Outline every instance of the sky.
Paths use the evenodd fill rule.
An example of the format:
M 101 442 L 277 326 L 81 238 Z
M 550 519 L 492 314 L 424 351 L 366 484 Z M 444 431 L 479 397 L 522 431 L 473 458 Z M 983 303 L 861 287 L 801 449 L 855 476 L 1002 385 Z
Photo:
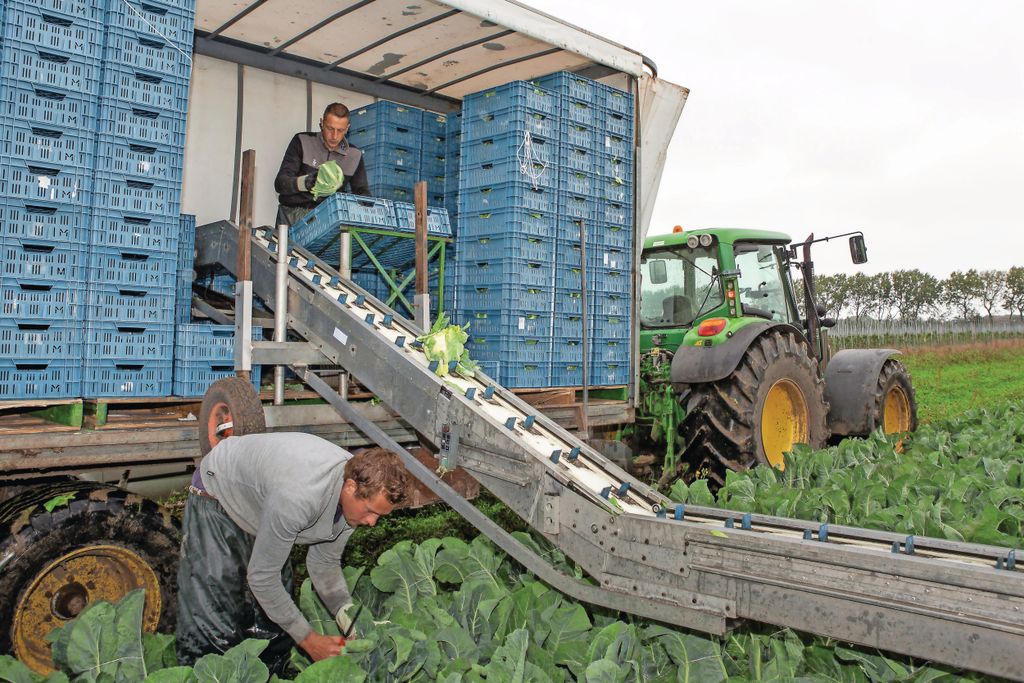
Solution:
M 691 90 L 672 142 L 649 234 L 671 231 L 672 227 L 744 227 L 780 230 L 798 239 L 863 230 L 870 260 L 862 266 L 851 265 L 845 242 L 815 245 L 817 273 L 878 272 L 916 268 L 944 278 L 953 270 L 1024 267 L 1024 3 L 1017 0 L 857 0 L 733 0 L 653 2 L 525 0 L 529 5 L 645 54 L 656 63 L 660 77 Z

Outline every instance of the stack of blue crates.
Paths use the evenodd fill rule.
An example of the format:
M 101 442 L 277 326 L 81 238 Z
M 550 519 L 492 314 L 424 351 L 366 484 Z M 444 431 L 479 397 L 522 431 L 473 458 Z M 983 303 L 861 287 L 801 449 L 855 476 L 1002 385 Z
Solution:
M 178 269 L 178 235 L 181 227 L 180 202 L 194 20 L 194 0 L 120 0 L 107 4 L 103 64 L 99 89 L 93 206 L 89 247 L 83 394 L 88 397 L 117 396 L 165 396 L 171 393 L 174 343 L 175 304 Z
M 535 83 L 560 95 L 563 122 L 558 149 L 558 222 L 556 253 L 556 279 L 552 385 L 575 386 L 582 384 L 582 359 L 581 230 L 586 236 L 587 267 L 589 384 L 596 386 L 624 385 L 629 382 L 633 200 L 633 102 L 628 93 L 565 71 L 537 79 Z
M 558 143 L 561 125 L 561 104 L 557 93 L 519 81 L 465 97 L 463 104 L 457 245 L 456 322 L 470 324 L 467 348 L 484 372 L 508 387 L 541 387 L 550 385 L 555 281 L 555 246 L 558 181 Z
M 235 328 L 231 325 L 218 325 L 207 323 L 177 324 L 174 348 L 174 369 L 173 392 L 176 397 L 202 397 L 213 382 L 234 375 L 234 350 Z M 261 377 L 261 366 L 253 366 L 250 375 L 253 384 L 259 392 Z M 262 339 L 264 328 L 253 326 L 253 340 Z
M 350 111 L 350 129 L 347 137 L 349 142 L 362 150 L 372 195 L 391 200 L 412 201 L 413 186 L 420 177 L 420 166 L 424 135 L 423 129 L 424 113 L 421 109 L 384 100 Z

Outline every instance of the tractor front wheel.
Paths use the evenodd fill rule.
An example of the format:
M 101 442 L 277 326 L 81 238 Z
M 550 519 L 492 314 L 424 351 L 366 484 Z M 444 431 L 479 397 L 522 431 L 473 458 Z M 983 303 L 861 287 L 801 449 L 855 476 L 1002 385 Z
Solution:
M 824 396 L 824 381 L 818 376 L 816 360 L 810 356 L 808 348 L 796 333 L 775 328 L 754 340 L 731 375 L 717 382 L 690 385 L 685 407 L 686 414 L 681 426 L 686 461 L 708 470 L 709 476 L 723 484 L 726 470 L 742 471 L 759 464 L 784 468 L 784 454 L 800 442 L 815 448 L 823 447 L 828 437 L 827 417 L 828 411 Z
M 915 431 L 917 426 L 917 411 L 916 398 L 910 376 L 903 364 L 891 357 L 885 363 L 880 371 L 873 404 L 874 418 L 873 425 L 882 428 L 885 434 L 895 434 Z

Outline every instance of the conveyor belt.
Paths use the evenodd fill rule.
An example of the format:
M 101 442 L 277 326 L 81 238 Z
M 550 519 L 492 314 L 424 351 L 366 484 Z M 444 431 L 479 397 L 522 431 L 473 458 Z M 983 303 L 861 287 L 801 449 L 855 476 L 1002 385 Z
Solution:
M 418 328 L 301 248 L 289 249 L 288 325 L 332 361 L 343 366 L 416 429 L 439 445 L 442 462 L 466 469 L 598 581 L 600 588 L 544 574 L 540 577 L 578 598 L 683 626 L 722 634 L 745 617 L 1023 681 L 1019 653 L 1024 651 L 1024 583 L 1013 551 L 1001 548 L 672 503 L 485 376 L 439 378 L 416 342 Z M 253 291 L 273 307 L 277 243 L 271 230 L 259 230 L 252 238 Z M 201 260 L 234 268 L 237 227 L 224 222 L 201 228 L 197 240 Z M 538 560 L 496 528 L 480 523 L 482 529 L 536 572 Z M 444 487 L 428 472 L 413 471 L 432 487 Z M 473 514 L 448 495 L 441 495 L 465 515 Z M 344 401 L 329 397 L 345 415 Z

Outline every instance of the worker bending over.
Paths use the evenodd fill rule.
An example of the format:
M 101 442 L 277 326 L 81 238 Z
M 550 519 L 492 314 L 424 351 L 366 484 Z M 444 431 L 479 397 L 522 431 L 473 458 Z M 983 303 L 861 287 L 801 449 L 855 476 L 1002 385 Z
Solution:
M 315 661 L 339 654 L 344 640 L 316 633 L 292 599 L 291 551 L 294 545 L 308 545 L 306 567 L 314 589 L 345 633 L 350 627 L 352 599 L 342 573 L 341 556 L 354 527 L 374 524 L 403 500 L 411 479 L 397 454 L 378 447 L 355 456 L 320 437 L 302 433 L 265 433 L 226 438 L 202 460 L 193 478 L 185 510 L 178 587 L 177 653 L 180 663 L 190 665 L 206 653 L 222 653 L 246 639 L 259 638 L 271 641 L 261 657 L 273 673 L 282 673 L 294 641 Z

